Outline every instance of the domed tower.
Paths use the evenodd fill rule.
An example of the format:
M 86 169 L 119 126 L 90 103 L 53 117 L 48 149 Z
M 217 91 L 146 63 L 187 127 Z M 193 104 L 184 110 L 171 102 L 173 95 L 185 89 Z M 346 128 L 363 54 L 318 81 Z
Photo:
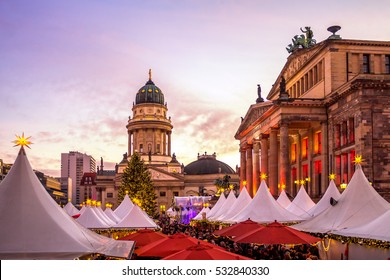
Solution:
M 171 152 L 171 137 L 172 127 L 171 120 L 167 118 L 167 113 L 168 109 L 164 100 L 164 95 L 160 88 L 157 87 L 152 80 L 151 70 L 149 70 L 149 79 L 144 86 L 139 89 L 136 95 L 135 102 L 132 109 L 133 117 L 129 117 L 128 123 L 126 127 L 128 132 L 128 156 L 130 157 L 134 152 L 138 152 L 146 164 L 155 164 L 168 163 L 172 161 Z

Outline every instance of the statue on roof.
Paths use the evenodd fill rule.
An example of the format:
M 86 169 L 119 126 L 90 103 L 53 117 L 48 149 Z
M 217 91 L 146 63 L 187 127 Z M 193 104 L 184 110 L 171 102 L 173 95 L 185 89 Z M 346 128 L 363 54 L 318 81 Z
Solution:
M 257 85 L 258 89 L 257 87 L 258 98 L 256 99 L 256 103 L 260 103 L 265 101 L 264 100 L 261 95 L 261 88 L 260 84 Z
M 304 30 L 301 27 L 300 30 L 305 34 L 299 35 L 295 35 L 292 40 L 292 44 L 289 44 L 286 49 L 290 54 L 298 49 L 307 48 L 311 47 L 316 44 L 316 40 L 314 39 L 313 38 L 313 32 L 309 26 L 306 26 Z

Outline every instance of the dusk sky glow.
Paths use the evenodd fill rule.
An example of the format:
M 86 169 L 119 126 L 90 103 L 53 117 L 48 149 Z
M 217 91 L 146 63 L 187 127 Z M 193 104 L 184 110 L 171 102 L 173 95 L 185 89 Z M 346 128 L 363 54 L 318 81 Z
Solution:
M 299 1 L 243 0 L 239 1 L 173 0 L 150 1 L 124 0 L 70 0 L 64 1 L 42 0 L 2 0 L 0 4 L 0 157 L 6 163 L 13 163 L 19 149 L 13 147 L 14 136 L 23 134 L 33 143 L 27 151 L 32 167 L 53 176 L 60 176 L 61 153 L 77 151 L 91 155 L 98 161 L 103 157 L 106 169 L 113 169 L 127 150 L 127 121 L 137 92 L 147 81 L 149 68 L 153 69 L 153 82 L 163 91 L 173 125 L 172 150 L 180 163 L 188 164 L 197 159 L 197 153 L 217 153 L 217 159 L 226 162 L 233 168 L 239 164 L 239 142 L 233 138 L 249 107 L 257 99 L 257 84 L 261 84 L 263 98 L 267 95 L 288 57 L 286 49 L 293 36 L 301 34 L 300 27 L 310 26 L 318 43 L 331 35 L 326 29 L 330 26 L 339 24 L 342 28 L 338 33 L 343 39 L 390 40 L 389 16 L 390 6 L 388 0 L 358 1 Z

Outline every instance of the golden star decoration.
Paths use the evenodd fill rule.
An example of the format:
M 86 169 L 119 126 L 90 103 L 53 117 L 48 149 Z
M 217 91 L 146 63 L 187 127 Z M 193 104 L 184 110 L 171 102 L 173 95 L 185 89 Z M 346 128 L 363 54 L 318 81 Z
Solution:
M 355 165 L 357 164 L 361 164 L 363 161 L 362 155 L 356 155 L 354 161 L 352 161 L 356 164 Z
M 14 147 L 19 146 L 21 146 L 23 148 L 25 146 L 29 148 L 31 148 L 28 146 L 34 143 L 28 140 L 32 137 L 31 136 L 26 138 L 24 135 L 24 131 L 22 134 L 22 136 L 14 135 L 18 138 L 12 142 L 15 144 Z
M 330 174 L 329 175 L 329 179 L 331 180 L 335 180 L 336 176 L 336 174 L 332 173 Z
M 263 173 L 262 172 L 260 176 L 262 180 L 266 180 L 267 178 L 267 174 Z

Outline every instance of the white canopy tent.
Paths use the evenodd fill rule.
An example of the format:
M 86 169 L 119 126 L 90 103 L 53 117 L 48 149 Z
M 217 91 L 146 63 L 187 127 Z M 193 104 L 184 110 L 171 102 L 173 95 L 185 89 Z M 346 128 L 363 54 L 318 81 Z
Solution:
M 285 222 L 292 222 L 301 221 L 302 219 L 291 213 L 278 204 L 270 192 L 264 180 L 263 179 L 255 196 L 250 203 L 244 209 L 227 221 L 228 222 L 235 223 L 244 221 L 248 219 L 260 223 L 267 223 L 277 221 L 282 223 Z
M 105 214 L 101 207 L 102 206 L 95 206 L 97 207 L 92 207 L 92 208 L 101 219 L 105 221 L 108 225 L 112 226 L 116 224 L 117 222 L 112 220 L 112 219 Z
M 95 253 L 124 258 L 129 258 L 134 246 L 134 242 L 119 241 L 99 235 L 81 226 L 60 207 L 51 197 L 44 188 L 31 167 L 23 148 L 22 147 L 13 166 L 5 178 L 0 184 L 0 259 L 73 259 Z
M 128 214 L 117 224 L 112 227 L 118 229 L 123 228 L 158 228 L 158 225 L 142 210 L 139 206 L 134 204 L 132 208 Z
M 341 195 L 336 185 L 335 184 L 334 180 L 331 180 L 328 187 L 326 191 L 318 203 L 314 206 L 308 211 L 308 214 L 312 217 L 316 216 L 324 211 L 328 208 L 332 206 L 330 202 L 331 198 L 337 201 L 338 201 Z
M 305 219 L 311 218 L 308 212 L 315 204 L 307 193 L 304 186 L 302 184 L 296 196 L 291 203 L 286 209 L 287 210 L 295 215 Z
M 212 216 L 219 211 L 219 210 L 222 206 L 226 200 L 226 198 L 224 194 L 225 193 L 221 193 L 220 197 L 219 198 L 215 204 L 210 210 L 207 214 L 208 217 Z
M 70 216 L 74 216 L 78 214 L 79 214 L 79 210 L 69 201 L 64 207 L 63 210 Z
M 236 197 L 233 190 L 231 190 L 228 195 L 225 201 L 221 206 L 218 211 L 215 212 L 214 215 L 208 215 L 207 219 L 212 221 L 216 221 L 219 220 L 219 217 L 224 214 L 229 210 L 236 200 Z
M 284 189 L 283 189 L 279 195 L 279 196 L 276 201 L 284 208 L 286 208 L 291 204 L 291 200 L 288 197 Z
M 207 219 L 207 214 L 210 210 L 210 208 L 208 207 L 203 207 L 201 211 L 192 219 L 195 220 L 202 220 L 203 218 L 203 213 L 205 213 Z
M 121 220 L 114 212 L 110 207 L 107 207 L 104 211 L 104 212 L 106 215 L 108 217 L 113 221 L 116 223 L 117 223 Z
M 252 200 L 252 199 L 247 190 L 246 187 L 243 187 L 239 195 L 235 201 L 231 206 L 226 213 L 221 215 L 218 219 L 220 221 L 227 221 L 241 211 L 248 205 L 249 205 Z
M 112 226 L 109 224 L 100 217 L 98 215 L 92 208 L 92 206 L 86 206 L 84 211 L 83 212 L 76 220 L 79 224 L 89 229 L 108 229 Z
M 372 221 L 366 224 L 360 226 L 337 230 L 333 232 L 335 234 L 352 237 L 357 237 L 377 240 L 386 241 L 390 242 L 390 210 L 387 210 L 386 212 Z
M 134 205 L 127 193 L 124 197 L 124 198 L 118 207 L 114 210 L 113 210 L 116 215 L 121 219 L 123 219 L 131 210 Z
M 360 165 L 356 165 L 355 172 L 350 181 L 347 187 L 340 197 L 339 200 L 334 202 L 333 206 L 327 209 L 313 218 L 293 226 L 292 227 L 302 231 L 310 232 L 325 233 L 337 231 L 354 227 L 366 225 L 385 213 L 390 208 L 390 204 L 376 192 L 367 179 Z

